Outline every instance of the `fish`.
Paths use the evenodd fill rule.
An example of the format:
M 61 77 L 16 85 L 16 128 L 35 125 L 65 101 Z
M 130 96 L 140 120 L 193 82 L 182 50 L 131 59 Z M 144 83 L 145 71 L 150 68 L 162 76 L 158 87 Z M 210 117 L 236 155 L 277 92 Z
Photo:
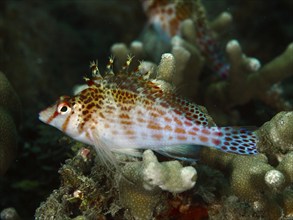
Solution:
M 230 67 L 229 63 L 228 63 L 224 53 L 216 39 L 215 40 L 214 34 L 210 27 L 206 17 L 205 11 L 202 5 L 199 0 L 141 0 L 142 5 L 145 12 L 148 18 L 148 25 L 152 25 L 157 32 L 164 40 L 170 42 L 172 37 L 181 35 L 180 28 L 185 19 L 192 19 L 194 23 L 196 36 L 195 40 L 199 49 L 201 53 L 206 59 L 209 64 L 208 66 L 211 70 L 222 78 L 226 79 L 229 75 Z
M 179 159 L 191 158 L 200 146 L 212 147 L 225 152 L 243 155 L 252 155 L 257 154 L 256 144 L 258 140 L 254 132 L 241 128 L 210 126 L 207 113 L 203 111 L 202 107 L 178 95 L 172 90 L 164 90 L 158 81 L 145 77 L 148 73 L 142 73 L 139 66 L 133 70 L 128 70 L 131 57 L 126 61 L 126 65 L 114 74 L 112 68 L 113 61 L 111 57 L 104 76 L 100 75 L 96 62 L 91 63 L 92 74 L 91 78 L 85 78 L 86 85 L 73 96 L 62 96 L 53 104 L 39 113 L 39 120 L 60 130 L 72 138 L 83 143 L 93 146 L 101 157 L 110 162 L 115 160 L 114 152 L 135 155 L 139 150 L 150 149 L 159 153 Z
M 186 19 L 191 18 L 192 14 L 192 1 L 181 1 L 159 0 L 141 0 L 142 5 L 145 12 L 148 17 L 148 24 L 154 26 L 155 30 L 163 36 L 163 39 L 170 40 L 174 36 L 180 34 L 180 26 L 182 22 Z

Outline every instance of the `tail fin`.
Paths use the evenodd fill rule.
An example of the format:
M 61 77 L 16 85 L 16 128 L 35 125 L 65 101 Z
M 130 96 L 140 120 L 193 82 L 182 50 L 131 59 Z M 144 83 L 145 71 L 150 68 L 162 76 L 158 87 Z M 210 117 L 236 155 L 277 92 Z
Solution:
M 218 149 L 222 151 L 232 153 L 244 155 L 250 155 L 257 154 L 258 152 L 256 146 L 257 141 L 257 137 L 254 132 L 248 130 L 244 128 L 234 129 L 236 128 L 228 127 L 219 127 L 221 128 L 216 128 L 218 132 L 217 133 L 218 138 L 219 136 L 218 143 L 214 146 Z

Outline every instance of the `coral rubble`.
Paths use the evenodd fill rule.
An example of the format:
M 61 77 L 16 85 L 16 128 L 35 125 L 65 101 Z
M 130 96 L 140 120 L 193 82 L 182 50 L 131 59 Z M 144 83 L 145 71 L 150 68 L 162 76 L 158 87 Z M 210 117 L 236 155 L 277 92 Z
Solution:
M 67 161 L 60 170 L 61 178 L 62 182 L 60 188 L 54 191 L 46 201 L 40 206 L 36 212 L 36 219 L 46 219 L 50 217 L 66 219 L 81 217 L 90 218 L 94 216 L 97 219 L 103 219 L 107 216 L 111 216 L 118 219 L 124 216 L 123 219 L 151 219 L 155 211 L 157 215 L 169 207 L 165 190 L 172 192 L 181 192 L 193 187 L 196 181 L 196 170 L 192 167 L 184 167 L 177 161 L 171 161 L 160 163 L 151 151 L 146 151 L 143 156 L 143 161 L 128 161 L 117 173 L 111 172 L 97 161 L 94 153 L 90 150 L 85 148 L 81 148 L 75 157 Z
M 110 182 L 113 177 L 111 173 L 103 172 L 104 168 L 97 163 L 93 165 L 93 155 L 87 148 L 82 148 L 74 158 L 67 160 L 65 165 L 60 170 L 61 179 L 62 183 L 59 189 L 54 191 L 48 198 L 46 202 L 41 204 L 41 206 L 37 209 L 35 217 L 37 219 L 47 219 L 51 218 L 58 219 L 69 219 L 83 215 L 87 218 L 103 219 L 103 211 L 105 207 L 102 206 L 112 197 L 113 191 L 111 189 L 113 182 L 110 185 L 102 184 L 102 181 Z

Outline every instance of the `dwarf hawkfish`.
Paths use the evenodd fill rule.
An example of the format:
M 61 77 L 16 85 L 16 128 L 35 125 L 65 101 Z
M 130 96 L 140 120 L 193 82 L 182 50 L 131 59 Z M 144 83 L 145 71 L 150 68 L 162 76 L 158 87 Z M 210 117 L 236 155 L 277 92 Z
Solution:
M 148 21 L 149 25 L 153 25 L 154 29 L 160 34 L 164 40 L 170 41 L 170 39 L 176 35 L 180 35 L 180 27 L 184 20 L 188 19 L 192 19 L 195 27 L 196 39 L 193 39 L 196 41 L 200 51 L 210 64 L 209 66 L 212 70 L 214 72 L 223 78 L 226 78 L 228 75 L 230 67 L 226 60 L 224 54 L 216 40 L 214 34 L 210 28 L 206 17 L 204 8 L 201 4 L 200 0 L 141 0 L 144 10 L 148 17 Z
M 142 149 L 149 149 L 179 159 L 193 159 L 200 146 L 209 146 L 225 152 L 248 155 L 257 153 L 256 145 L 257 139 L 254 133 L 244 128 L 236 129 L 228 127 L 209 126 L 207 116 L 200 106 L 180 97 L 172 90 L 163 90 L 158 82 L 143 76 L 139 67 L 132 71 L 127 71 L 131 59 L 127 60 L 126 65 L 115 74 L 112 70 L 113 59 L 110 59 L 105 75 L 102 77 L 98 71 L 98 66 L 94 62 L 90 65 L 93 72 L 92 78 L 86 78 L 87 83 L 80 92 L 73 96 L 61 96 L 55 104 L 40 112 L 39 117 L 41 121 L 59 129 L 75 140 L 94 146 L 101 158 L 110 162 L 114 162 L 113 152 L 131 154 Z

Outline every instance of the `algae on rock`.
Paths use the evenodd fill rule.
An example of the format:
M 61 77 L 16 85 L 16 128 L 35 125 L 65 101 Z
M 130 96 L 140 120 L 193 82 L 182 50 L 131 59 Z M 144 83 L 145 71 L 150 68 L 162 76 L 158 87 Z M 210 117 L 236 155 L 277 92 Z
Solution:
M 0 74 L 0 135 L 0 176 L 6 172 L 16 155 L 17 143 L 17 125 L 20 121 L 20 111 L 21 109 L 20 102 L 17 95 L 13 89 L 9 82 L 5 76 L 1 71 Z

